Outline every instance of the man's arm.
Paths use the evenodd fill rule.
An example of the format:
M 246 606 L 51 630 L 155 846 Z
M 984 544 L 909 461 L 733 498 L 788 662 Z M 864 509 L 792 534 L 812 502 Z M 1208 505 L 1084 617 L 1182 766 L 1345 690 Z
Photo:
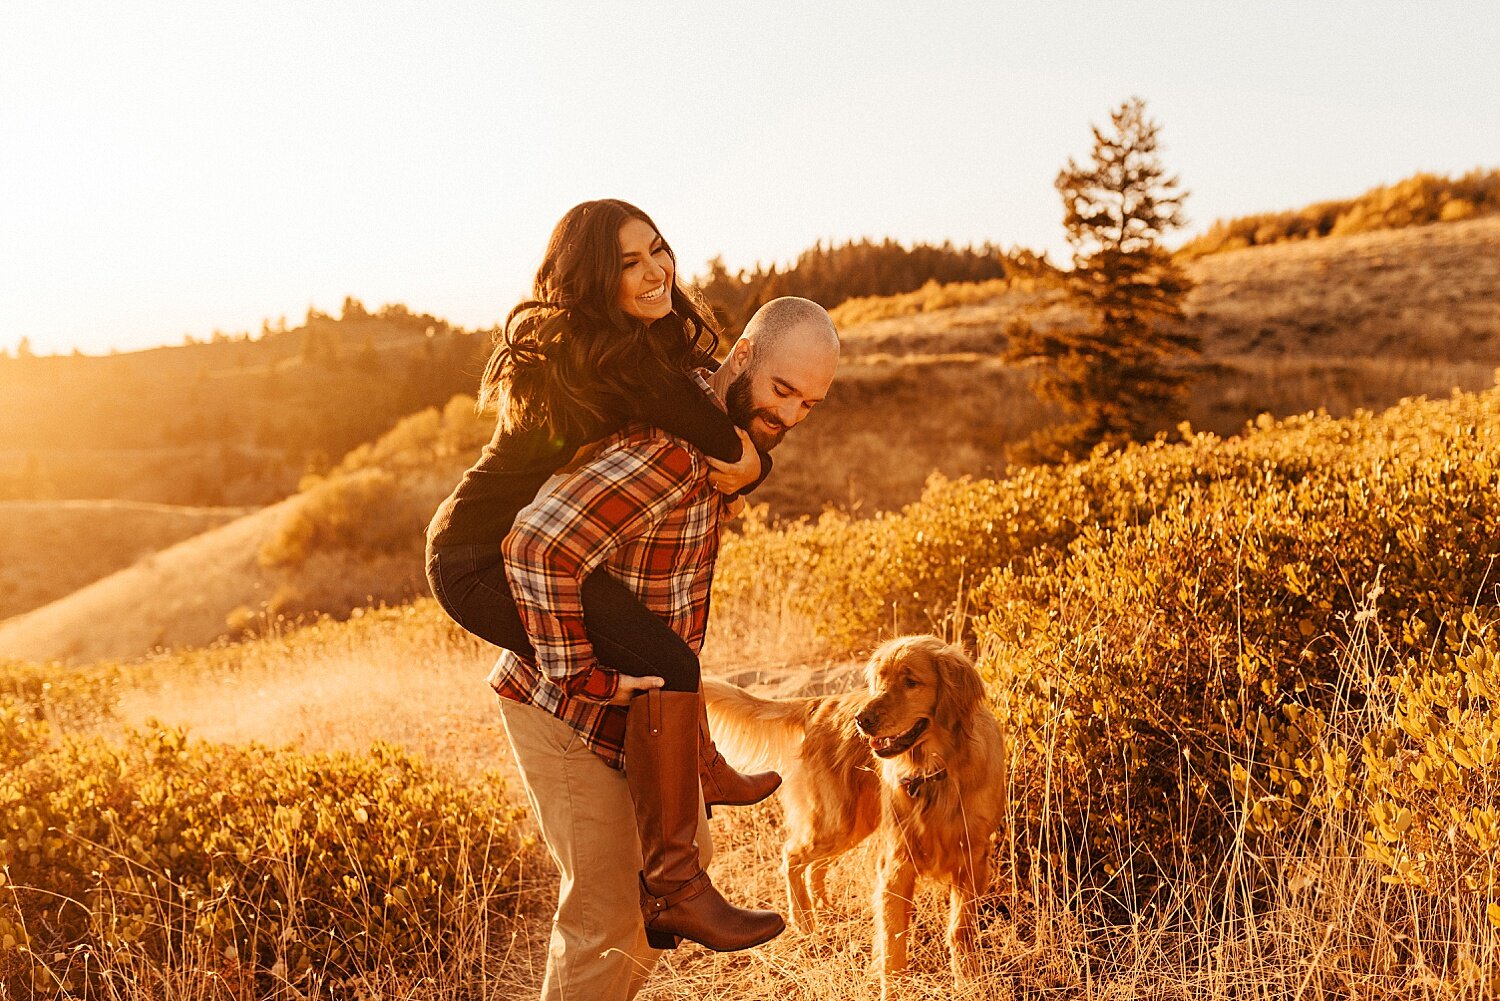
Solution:
M 536 659 L 545 676 L 571 696 L 609 702 L 618 689 L 618 673 L 600 666 L 585 632 L 581 595 L 582 581 L 617 549 L 648 531 L 683 501 L 701 473 L 701 459 L 682 446 L 662 437 L 612 449 L 583 465 L 518 518 L 503 544 L 506 572 L 523 623 L 536 651 Z

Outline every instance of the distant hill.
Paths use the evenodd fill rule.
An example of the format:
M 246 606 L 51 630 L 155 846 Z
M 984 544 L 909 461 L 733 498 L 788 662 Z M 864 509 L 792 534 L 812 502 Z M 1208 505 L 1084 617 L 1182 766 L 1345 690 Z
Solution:
M 314 602 L 346 613 L 351 608 L 404 601 L 424 588 L 420 560 L 358 553 L 315 554 L 295 578 L 260 563 L 257 553 L 298 499 L 294 497 L 170 546 L 50 604 L 0 622 L 0 659 L 89 661 L 140 657 L 155 649 L 203 646 L 218 638 L 266 628 L 309 610 L 309 589 Z
M 295 495 L 166 548 L 53 602 L 0 623 L 0 658 L 80 660 L 139 657 L 158 647 L 178 648 L 204 645 L 221 637 L 276 628 L 316 611 L 343 615 L 352 609 L 380 603 L 397 604 L 427 591 L 421 559 L 423 527 L 491 432 L 488 421 L 474 413 L 472 396 L 459 395 L 442 410 L 428 408 L 407 417 L 379 439 L 350 451 L 326 476 L 308 477 Z
M 1197 372 L 1188 413 L 1194 427 L 1228 436 L 1262 412 L 1284 415 L 1324 408 L 1336 416 L 1388 406 L 1406 395 L 1445 395 L 1454 387 L 1475 390 L 1492 386 L 1500 359 L 1500 217 L 1485 218 L 1228 252 L 1192 261 L 1190 272 L 1199 284 L 1187 303 L 1188 321 L 1201 333 L 1206 353 L 1191 366 Z M 953 291 L 939 287 L 887 300 L 855 300 L 834 311 L 845 341 L 842 367 L 830 397 L 776 452 L 776 472 L 759 493 L 779 516 L 818 512 L 827 503 L 856 505 L 863 511 L 887 510 L 916 499 L 928 473 L 995 475 L 1007 464 L 1007 447 L 1052 417 L 1029 392 L 1027 371 L 1001 362 L 1007 324 L 1023 316 L 1038 326 L 1076 324 L 1058 289 L 1043 281 L 992 282 Z
M 1191 271 L 1201 282 L 1187 304 L 1191 322 L 1200 327 L 1208 356 L 1260 355 L 1282 358 L 1293 356 L 1441 363 L 1500 364 L 1500 215 L 1481 218 L 1225 252 L 1195 262 Z
M 1354 198 L 1317 203 L 1295 210 L 1259 214 L 1215 222 L 1208 230 L 1177 249 L 1178 257 L 1186 259 L 1251 247 L 1423 225 L 1438 222 L 1453 222 L 1500 213 L 1500 169 L 1476 169 L 1456 178 L 1421 172 L 1394 184 L 1378 186 Z
M 161 549 L 249 513 L 249 509 L 182 507 L 142 502 L 73 500 L 69 501 L 0 501 L 0 610 L 0 620 L 40 606 L 68 594 Z
M 241 604 L 264 602 L 271 598 L 272 580 L 256 566 L 256 546 L 278 513 L 278 504 L 169 547 L 50 604 L 0 623 L 0 657 L 33 660 L 59 659 L 85 661 L 141 656 L 154 648 L 203 645 L 228 632 L 226 615 Z
M 489 347 L 488 332 L 457 329 L 440 319 L 391 305 L 371 313 L 350 299 L 339 319 L 311 310 L 301 326 L 286 330 L 269 327 L 257 338 L 222 336 L 216 341 L 113 355 L 0 358 L 0 499 L 117 498 L 187 505 L 260 505 L 293 492 L 304 471 L 325 469 L 348 450 L 379 435 L 407 414 L 473 388 Z

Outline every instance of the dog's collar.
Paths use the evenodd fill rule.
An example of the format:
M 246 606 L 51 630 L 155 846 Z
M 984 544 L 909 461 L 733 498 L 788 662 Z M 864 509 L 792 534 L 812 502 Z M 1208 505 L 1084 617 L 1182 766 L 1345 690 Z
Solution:
M 933 772 L 908 776 L 900 780 L 899 784 L 908 797 L 915 799 L 921 796 L 926 790 L 929 784 L 938 782 L 946 778 L 948 774 L 946 766 Z

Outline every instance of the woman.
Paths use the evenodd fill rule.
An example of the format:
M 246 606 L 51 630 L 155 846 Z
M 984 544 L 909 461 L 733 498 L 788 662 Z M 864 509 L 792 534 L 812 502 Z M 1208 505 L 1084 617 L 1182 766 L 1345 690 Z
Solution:
M 480 406 L 498 405 L 496 435 L 436 513 L 428 530 L 428 574 L 434 593 L 454 620 L 479 637 L 526 657 L 534 653 L 505 577 L 500 544 L 519 512 L 580 447 L 634 421 L 656 425 L 695 444 L 709 458 L 714 486 L 729 495 L 756 485 L 770 466 L 690 375 L 711 363 L 716 335 L 706 312 L 685 293 L 677 280 L 674 255 L 646 214 L 622 201 L 604 200 L 575 205 L 555 227 L 529 299 L 517 305 L 508 316 L 480 384 Z M 767 797 L 781 782 L 775 772 L 744 776 L 728 766 L 709 738 L 699 688 L 699 665 L 693 651 L 621 583 L 600 569 L 582 582 L 585 623 L 600 665 L 619 673 L 622 693 L 656 685 L 630 679 L 659 678 L 665 691 L 698 693 L 698 771 L 706 805 L 747 805 Z M 720 950 L 746 948 L 774 936 L 783 926 L 778 915 L 732 908 L 709 886 L 714 901 L 692 899 L 645 916 L 652 945 L 669 948 L 681 934 Z M 635 802 L 643 843 L 654 829 L 645 819 L 660 805 Z M 735 921 L 702 921 L 702 905 L 721 917 L 729 907 Z M 576 678 L 561 685 L 570 696 L 589 697 L 569 687 Z M 699 886 L 708 882 L 699 869 L 692 878 Z

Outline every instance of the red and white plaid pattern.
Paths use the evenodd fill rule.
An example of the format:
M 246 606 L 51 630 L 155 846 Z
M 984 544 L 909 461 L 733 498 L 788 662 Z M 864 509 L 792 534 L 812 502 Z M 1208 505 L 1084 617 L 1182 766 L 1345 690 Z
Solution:
M 613 767 L 622 767 L 626 709 L 605 704 L 617 691 L 618 674 L 597 664 L 582 621 L 581 582 L 601 564 L 665 621 L 696 652 L 701 648 L 706 628 L 712 572 L 718 551 L 722 495 L 707 481 L 708 465 L 697 450 L 661 430 L 637 425 L 602 440 L 590 459 L 519 516 L 503 545 L 507 575 L 524 624 L 537 652 L 534 661 L 504 650 L 487 680 L 500 696 L 542 707 L 579 731 L 586 744 Z

